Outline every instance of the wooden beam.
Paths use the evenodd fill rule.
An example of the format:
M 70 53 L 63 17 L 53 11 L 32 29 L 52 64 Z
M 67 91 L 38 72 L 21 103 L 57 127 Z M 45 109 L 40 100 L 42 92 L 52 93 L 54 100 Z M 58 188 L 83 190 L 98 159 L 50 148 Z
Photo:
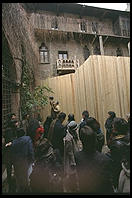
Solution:
M 93 45 L 94 42 L 97 36 L 96 34 L 93 39 L 91 44 Z
M 107 41 L 109 36 L 107 36 L 104 40 L 103 45 L 105 45 L 106 41 Z
M 99 36 L 99 40 L 100 48 L 101 55 L 104 55 L 104 51 L 103 44 L 102 36 Z

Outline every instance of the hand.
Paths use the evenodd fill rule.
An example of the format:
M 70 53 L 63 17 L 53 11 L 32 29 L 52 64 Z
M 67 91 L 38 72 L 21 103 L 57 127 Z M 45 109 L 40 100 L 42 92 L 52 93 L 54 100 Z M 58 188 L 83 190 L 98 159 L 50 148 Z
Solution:
M 9 146 L 13 143 L 11 142 L 10 142 L 6 144 L 5 147 Z

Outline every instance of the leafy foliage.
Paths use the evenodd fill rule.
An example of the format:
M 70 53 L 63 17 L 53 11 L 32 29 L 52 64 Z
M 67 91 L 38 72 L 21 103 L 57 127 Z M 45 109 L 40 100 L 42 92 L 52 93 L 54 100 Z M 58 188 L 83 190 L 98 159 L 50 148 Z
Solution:
M 22 69 L 21 81 L 20 96 L 21 97 L 20 102 L 21 113 L 22 117 L 25 113 L 39 113 L 42 108 L 48 103 L 48 93 L 53 93 L 53 91 L 47 86 L 39 86 L 35 87 L 34 84 L 34 79 L 35 81 L 32 69 L 28 63 L 27 62 L 25 56 L 23 56 Z

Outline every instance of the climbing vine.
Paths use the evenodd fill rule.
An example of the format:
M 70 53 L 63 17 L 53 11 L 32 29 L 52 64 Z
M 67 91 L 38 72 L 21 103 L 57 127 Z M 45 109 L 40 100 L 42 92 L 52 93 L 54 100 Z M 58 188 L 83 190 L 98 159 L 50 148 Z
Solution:
M 20 109 L 22 118 L 25 113 L 39 113 L 42 108 L 48 103 L 48 93 L 53 93 L 53 91 L 47 86 L 39 86 L 35 87 L 35 80 L 32 68 L 31 67 L 27 61 L 26 58 L 24 48 L 22 45 L 22 71 L 21 78 L 20 95 Z

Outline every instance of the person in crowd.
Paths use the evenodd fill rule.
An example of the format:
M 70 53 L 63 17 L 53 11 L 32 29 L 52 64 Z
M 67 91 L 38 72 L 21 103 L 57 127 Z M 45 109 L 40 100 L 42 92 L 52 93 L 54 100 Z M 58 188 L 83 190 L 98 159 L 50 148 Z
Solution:
M 35 144 L 34 140 L 35 141 L 36 132 L 39 127 L 40 129 L 40 125 L 38 120 L 34 118 L 30 118 L 28 127 L 27 128 L 27 134 L 26 135 L 30 137 L 32 139 L 33 143 L 33 146 Z
M 122 118 L 116 117 L 113 121 L 113 132 L 112 138 L 109 144 L 110 151 L 107 153 L 105 154 L 108 156 L 113 160 L 113 170 L 112 174 L 113 178 L 113 186 L 115 190 L 116 191 L 118 187 L 119 176 L 122 168 L 121 163 L 124 157 L 124 153 L 126 153 L 126 150 L 127 146 L 126 146 L 130 141 L 130 140 L 127 134 L 128 134 L 128 125 L 126 120 Z
M 60 109 L 59 102 L 58 101 L 54 101 L 54 97 L 49 97 L 50 101 L 51 109 L 51 117 L 54 119 L 56 119 L 59 113 L 60 113 Z
M 8 116 L 8 121 L 15 120 L 16 120 L 16 114 L 14 113 L 10 113 Z
M 50 126 L 50 125 L 53 120 L 51 116 L 47 116 L 47 117 L 43 125 L 44 131 L 45 131 L 43 137 L 47 138 L 48 133 Z
M 67 129 L 67 125 L 72 121 L 75 121 L 74 114 L 70 114 L 69 113 L 68 118 L 66 125 L 66 129 Z
M 36 159 L 34 165 L 33 170 L 30 176 L 30 182 L 31 192 L 33 193 L 37 193 L 56 192 L 63 192 L 62 177 L 61 178 L 62 167 L 58 159 L 57 153 L 53 148 L 53 147 L 46 137 L 44 139 L 42 135 L 38 140 L 35 155 L 36 156 L 35 159 Z
M 121 193 L 130 193 L 130 144 L 129 142 L 126 146 L 126 152 L 124 153 L 124 157 L 121 164 L 122 168 L 121 172 L 120 173 L 118 187 L 118 192 Z
M 23 118 L 22 123 L 21 121 L 21 126 L 24 130 L 25 131 L 25 135 L 27 135 L 27 131 L 29 123 L 30 118 L 30 114 L 26 113 Z
M 79 190 L 77 174 L 76 170 L 75 153 L 79 151 L 78 145 L 77 143 L 78 139 L 77 134 L 77 129 L 78 127 L 76 122 L 75 121 L 71 121 L 67 126 L 67 133 L 65 137 L 63 138 L 64 142 L 64 184 L 65 192 L 77 192 Z
M 93 117 L 89 117 L 86 121 L 87 125 L 93 129 L 93 130 L 97 135 L 97 150 L 100 152 L 102 152 L 102 148 L 104 144 L 104 134 L 101 129 L 100 126 L 99 122 L 94 118 Z
M 106 133 L 106 139 L 108 147 L 109 145 L 110 135 L 111 137 L 113 126 L 112 128 L 113 121 L 116 116 L 116 113 L 112 111 L 109 111 L 108 114 L 109 115 L 105 123 Z
M 127 121 L 128 125 L 128 135 L 130 138 L 130 114 L 129 112 L 126 116 Z
M 39 128 L 37 128 L 36 132 L 33 143 L 34 143 L 34 148 L 36 148 L 37 142 L 44 133 L 45 132 L 43 127 L 40 125 Z
M 79 181 L 79 191 L 80 193 L 97 194 L 112 194 L 113 190 L 111 180 L 111 166 L 112 160 L 104 154 L 97 151 L 96 148 L 97 134 L 93 131 L 91 127 L 90 127 L 86 125 L 81 129 L 80 135 L 80 139 L 82 142 L 83 147 L 82 151 L 77 152 L 75 155 L 76 164 Z
M 65 137 L 66 133 L 65 126 L 61 124 L 64 122 L 64 121 L 66 117 L 66 114 L 63 112 L 61 112 L 56 119 L 52 121 L 49 131 L 48 135 L 48 139 L 52 144 L 54 149 L 58 149 L 60 153 L 60 154 L 63 158 L 64 150 L 64 145 L 63 138 Z
M 8 126 L 5 130 L 5 134 L 4 135 L 5 141 L 3 149 L 4 162 L 6 166 L 7 174 L 7 181 L 9 189 L 7 190 L 10 192 L 12 192 L 12 176 L 11 178 L 12 172 L 12 167 L 13 163 L 12 165 L 11 154 L 10 147 L 8 147 L 8 143 L 10 146 L 10 142 L 11 142 L 17 138 L 17 134 L 18 124 L 19 124 L 17 120 L 13 119 L 12 119 L 8 122 Z
M 86 120 L 87 120 L 89 116 L 89 112 L 86 110 L 82 112 L 82 119 L 79 125 L 79 136 L 80 134 L 81 127 L 82 129 L 86 124 Z
M 14 172 L 16 179 L 16 192 L 21 193 L 25 193 L 29 192 L 29 176 L 31 172 L 30 170 L 32 165 L 34 161 L 34 151 L 32 141 L 30 137 L 29 136 L 25 136 L 25 132 L 23 128 L 19 128 L 17 131 L 17 138 L 11 142 L 10 146 L 11 150 L 12 161 L 14 168 Z

